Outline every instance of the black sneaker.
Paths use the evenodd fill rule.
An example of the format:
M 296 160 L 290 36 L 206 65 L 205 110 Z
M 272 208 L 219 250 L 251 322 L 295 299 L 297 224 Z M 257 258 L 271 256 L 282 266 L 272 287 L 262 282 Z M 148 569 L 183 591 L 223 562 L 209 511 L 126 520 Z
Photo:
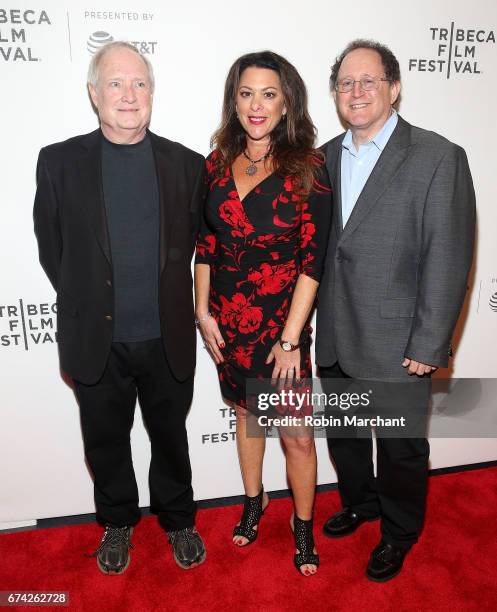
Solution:
M 90 557 L 97 557 L 97 567 L 105 574 L 121 574 L 126 570 L 129 565 L 130 561 L 129 549 L 134 548 L 130 541 L 133 528 L 128 526 L 122 527 L 114 527 L 107 525 L 99 547 Z
M 196 528 L 194 527 L 189 527 L 181 530 L 168 532 L 168 539 L 173 548 L 173 555 L 176 562 L 182 569 L 190 569 L 199 565 L 206 559 L 206 552 L 204 544 Z

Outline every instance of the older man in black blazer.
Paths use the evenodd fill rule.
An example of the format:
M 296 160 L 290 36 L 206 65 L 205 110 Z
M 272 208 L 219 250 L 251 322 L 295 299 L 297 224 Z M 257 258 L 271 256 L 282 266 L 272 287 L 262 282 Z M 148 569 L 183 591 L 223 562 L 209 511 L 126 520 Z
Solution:
M 132 463 L 130 437 L 137 396 L 151 441 L 151 460 L 149 476 L 151 510 L 158 514 L 159 522 L 168 533 L 176 562 L 186 570 L 204 561 L 205 547 L 194 525 L 195 516 L 185 419 L 192 399 L 195 361 L 195 333 L 190 262 L 196 240 L 203 188 L 204 157 L 180 145 L 149 132 L 154 83 L 151 64 L 129 43 L 113 42 L 99 50 L 90 63 L 88 88 L 100 121 L 100 130 L 43 148 L 38 161 L 34 219 L 41 263 L 57 293 L 59 354 L 62 369 L 72 378 L 79 404 L 86 457 L 93 473 L 97 521 L 106 528 L 96 554 L 98 567 L 105 573 L 122 573 L 128 567 L 131 532 L 139 519 L 138 492 Z
M 467 279 L 472 259 L 475 219 L 475 196 L 465 151 L 437 134 L 411 126 L 392 110 L 400 91 L 400 72 L 397 60 L 387 47 L 371 41 L 352 41 L 332 67 L 331 85 L 339 116 L 349 129 L 346 133 L 334 138 L 323 147 L 335 196 L 334 219 L 328 249 L 327 262 L 318 297 L 316 358 L 324 381 L 341 376 L 396 383 L 412 381 L 396 410 L 400 416 L 411 408 L 427 409 L 429 386 L 425 381 L 437 367 L 446 367 L 451 350 L 451 337 L 465 296 Z M 421 530 L 425 509 L 429 446 L 424 434 L 418 437 L 377 437 L 377 479 L 373 472 L 371 437 L 328 438 L 328 445 L 337 469 L 339 489 L 344 509 L 325 522 L 324 533 L 331 537 L 345 536 L 356 530 L 363 522 L 381 517 L 382 540 L 372 553 L 366 574 L 371 580 L 386 581 L 400 572 L 406 552 L 416 541 Z

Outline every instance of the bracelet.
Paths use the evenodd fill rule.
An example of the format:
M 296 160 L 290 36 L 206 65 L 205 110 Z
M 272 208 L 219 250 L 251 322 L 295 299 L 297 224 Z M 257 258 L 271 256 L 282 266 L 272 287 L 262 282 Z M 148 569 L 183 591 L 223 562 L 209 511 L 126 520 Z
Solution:
M 206 314 L 201 316 L 197 318 L 195 318 L 195 324 L 198 328 L 199 324 L 205 321 L 210 317 L 212 316 L 211 313 L 212 312 L 207 312 Z

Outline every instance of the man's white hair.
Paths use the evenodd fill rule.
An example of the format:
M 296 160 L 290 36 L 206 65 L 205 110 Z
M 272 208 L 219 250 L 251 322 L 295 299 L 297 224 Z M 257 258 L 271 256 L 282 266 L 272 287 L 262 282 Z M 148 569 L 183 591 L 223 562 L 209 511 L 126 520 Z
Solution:
M 125 41 L 113 41 L 102 46 L 93 56 L 89 65 L 87 81 L 89 85 L 90 83 L 93 87 L 97 87 L 99 76 L 99 71 L 102 60 L 110 51 L 117 49 L 127 49 L 137 54 L 142 60 L 147 68 L 151 89 L 153 92 L 155 84 L 153 69 L 150 62 L 144 55 L 140 54 L 136 47 L 130 43 Z

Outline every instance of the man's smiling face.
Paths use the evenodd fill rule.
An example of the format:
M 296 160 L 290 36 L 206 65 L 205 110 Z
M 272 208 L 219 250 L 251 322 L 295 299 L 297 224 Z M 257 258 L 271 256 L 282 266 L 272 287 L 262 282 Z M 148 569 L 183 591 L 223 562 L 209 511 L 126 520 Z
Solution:
M 366 141 L 375 136 L 389 117 L 391 108 L 398 96 L 400 89 L 400 82 L 377 81 L 378 88 L 368 91 L 364 91 L 359 82 L 355 82 L 351 91 L 346 93 L 333 90 L 333 94 L 339 115 L 347 124 L 354 134 L 360 135 L 362 141 Z M 379 53 L 371 49 L 359 48 L 348 53 L 343 60 L 338 73 L 337 83 L 341 83 L 344 79 L 356 81 L 367 77 L 375 79 L 385 78 L 385 71 Z
M 109 51 L 102 59 L 98 72 L 98 81 L 96 86 L 89 85 L 89 89 L 92 100 L 98 111 L 102 130 L 105 136 L 113 142 L 127 144 L 138 142 L 144 137 L 146 128 L 150 121 L 152 106 L 152 87 L 147 67 L 140 55 L 126 48 L 118 48 Z

